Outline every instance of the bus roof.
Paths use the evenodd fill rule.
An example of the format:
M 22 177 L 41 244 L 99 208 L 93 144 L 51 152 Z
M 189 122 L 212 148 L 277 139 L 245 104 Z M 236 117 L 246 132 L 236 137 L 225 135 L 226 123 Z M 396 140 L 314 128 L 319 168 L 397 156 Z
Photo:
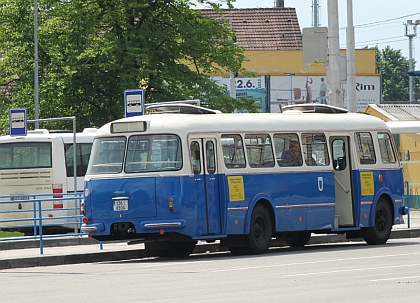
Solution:
M 416 133 L 416 134 L 420 133 L 420 121 L 390 121 L 385 123 L 389 126 L 390 129 L 393 134 Z
M 180 114 L 175 115 L 171 114 L 146 115 L 120 119 L 106 124 L 99 129 L 95 136 L 101 137 L 110 135 L 111 124 L 116 122 L 121 123 L 125 123 L 142 121 L 146 122 L 148 133 L 177 133 L 181 135 L 193 132 L 194 133 L 245 132 L 312 132 L 316 131 L 323 132 L 330 130 L 338 132 L 340 131 L 389 130 L 385 122 L 378 118 L 364 114 L 349 113 L 345 114 L 320 114 L 314 113 L 308 114 L 292 111 L 282 113 L 228 114 L 207 115 L 205 114 L 196 115 Z
M 65 143 L 69 143 L 73 142 L 73 132 L 60 132 L 50 131 L 46 129 L 38 129 L 33 131 L 28 131 L 27 136 L 12 136 L 8 135 L 4 136 L 0 136 L 0 142 L 9 142 L 17 140 L 34 141 L 40 140 L 45 141 L 51 140 L 55 138 L 62 138 Z M 95 134 L 98 130 L 95 128 L 86 128 L 81 132 L 76 133 L 76 142 L 92 142 Z

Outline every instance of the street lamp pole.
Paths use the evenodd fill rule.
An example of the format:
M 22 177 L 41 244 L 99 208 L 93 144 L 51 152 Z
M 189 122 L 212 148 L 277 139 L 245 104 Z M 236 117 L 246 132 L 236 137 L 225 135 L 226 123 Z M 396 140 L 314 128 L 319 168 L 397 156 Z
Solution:
M 407 23 L 403 25 L 405 25 L 405 34 L 409 39 L 409 72 L 413 71 L 413 56 L 412 52 L 413 48 L 413 38 L 417 36 L 417 27 L 420 23 L 420 20 L 407 20 Z M 409 99 L 410 105 L 414 100 L 414 89 L 413 91 L 414 83 L 414 78 L 411 76 L 409 76 Z
M 39 70 L 38 63 L 38 0 L 34 0 L 34 92 L 35 114 L 35 120 L 39 120 L 39 107 L 38 109 L 39 102 L 38 81 L 39 80 L 38 73 L 38 68 Z M 39 121 L 35 122 L 35 129 L 39 128 Z

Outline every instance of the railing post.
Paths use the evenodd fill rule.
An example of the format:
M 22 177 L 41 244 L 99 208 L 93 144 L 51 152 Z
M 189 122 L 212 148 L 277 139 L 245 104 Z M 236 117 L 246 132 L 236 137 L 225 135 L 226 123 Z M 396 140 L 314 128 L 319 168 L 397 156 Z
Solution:
M 43 239 L 42 222 L 42 202 L 41 200 L 43 199 L 39 199 L 38 203 L 39 207 L 39 233 L 40 239 L 39 237 L 40 249 L 40 253 L 42 256 L 43 252 Z M 35 238 L 36 240 L 36 236 L 35 234 Z
M 407 181 L 405 181 L 406 194 L 405 197 L 404 202 L 404 206 L 408 206 L 409 208 L 409 210 L 407 216 L 407 227 L 410 228 L 410 200 L 411 198 L 409 186 L 409 182 Z M 408 205 L 406 205 L 406 201 L 408 201 Z
M 35 197 L 32 198 L 34 199 L 33 206 L 34 222 L 34 237 L 36 237 L 37 233 L 36 228 L 37 230 L 37 221 L 36 216 L 37 218 L 36 202 Z

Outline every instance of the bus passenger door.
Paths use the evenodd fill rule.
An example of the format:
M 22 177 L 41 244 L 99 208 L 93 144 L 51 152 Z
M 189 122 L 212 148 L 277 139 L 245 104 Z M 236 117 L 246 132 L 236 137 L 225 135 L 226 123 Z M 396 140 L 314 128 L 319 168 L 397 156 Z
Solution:
M 338 225 L 334 228 L 355 226 L 355 220 L 353 200 L 352 182 L 351 175 L 351 164 L 349 143 L 350 141 L 348 136 L 334 136 L 329 139 L 332 156 L 334 176 L 335 192 L 335 215 L 338 221 Z
M 200 159 L 196 159 L 198 155 L 191 155 L 192 161 L 197 163 L 193 164 L 193 168 L 196 182 L 203 180 L 202 184 L 204 191 L 204 199 L 205 205 L 198 205 L 198 221 L 201 217 L 199 214 L 200 213 L 200 208 L 205 208 L 206 232 L 202 234 L 214 234 L 221 233 L 221 217 L 219 193 L 218 169 L 216 159 L 216 138 L 192 138 L 190 142 L 190 147 L 194 145 L 199 146 L 200 153 L 199 156 Z M 200 169 L 194 168 L 198 165 L 197 160 L 199 161 Z

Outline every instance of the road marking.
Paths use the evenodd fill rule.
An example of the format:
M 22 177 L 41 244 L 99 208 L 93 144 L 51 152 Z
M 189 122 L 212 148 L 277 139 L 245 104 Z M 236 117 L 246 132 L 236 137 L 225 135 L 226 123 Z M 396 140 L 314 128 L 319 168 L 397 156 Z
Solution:
M 312 272 L 299 274 L 283 275 L 283 277 L 291 277 L 302 276 L 319 275 L 335 273 L 350 272 L 362 271 L 369 270 L 385 269 L 398 268 L 420 266 L 420 263 L 416 264 L 410 264 L 402 265 L 386 266 L 372 267 L 360 268 L 341 270 L 336 270 L 320 272 Z
M 410 277 L 404 277 L 390 278 L 384 279 L 368 280 L 371 282 L 389 281 L 395 280 L 412 279 L 420 278 L 420 276 L 412 276 Z
M 323 260 L 303 262 L 283 264 L 274 264 L 255 266 L 246 267 L 226 268 L 213 270 L 210 272 L 222 272 L 233 271 L 246 270 L 255 269 L 270 268 L 277 267 L 294 266 L 312 264 L 319 263 L 317 264 L 336 262 L 348 261 L 359 260 L 364 260 L 382 258 L 390 257 L 390 258 L 406 256 L 415 255 L 419 255 L 420 253 L 405 253 L 403 254 L 383 255 L 377 256 L 361 257 L 334 259 Z M 411 266 L 416 264 L 410 264 Z

